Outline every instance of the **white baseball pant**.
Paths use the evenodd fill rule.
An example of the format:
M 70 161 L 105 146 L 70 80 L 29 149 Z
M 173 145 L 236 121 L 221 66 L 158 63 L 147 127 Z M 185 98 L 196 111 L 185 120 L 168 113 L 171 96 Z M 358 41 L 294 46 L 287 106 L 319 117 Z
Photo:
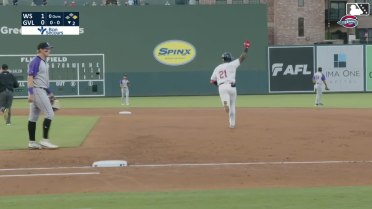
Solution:
M 321 100 L 323 89 L 322 85 L 320 84 L 315 84 L 314 87 L 315 93 L 316 91 L 316 96 L 315 103 L 316 105 L 321 104 Z
M 229 108 L 229 119 L 230 127 L 234 127 L 235 126 L 236 110 L 236 106 L 237 92 L 236 87 L 231 87 L 231 84 L 229 83 L 225 83 L 227 84 L 221 84 L 219 87 L 219 92 L 222 103 L 224 106 L 224 102 L 226 102 Z
M 129 105 L 129 88 L 125 87 L 127 88 L 121 88 L 122 98 L 122 103 L 126 102 L 124 103 L 127 105 Z
M 41 88 L 36 88 L 35 86 L 34 91 L 34 101 L 30 104 L 30 108 L 29 121 L 33 122 L 37 122 L 38 119 L 41 112 L 44 113 L 46 119 L 48 119 L 52 120 L 54 116 L 54 112 L 48 96 L 46 90 Z

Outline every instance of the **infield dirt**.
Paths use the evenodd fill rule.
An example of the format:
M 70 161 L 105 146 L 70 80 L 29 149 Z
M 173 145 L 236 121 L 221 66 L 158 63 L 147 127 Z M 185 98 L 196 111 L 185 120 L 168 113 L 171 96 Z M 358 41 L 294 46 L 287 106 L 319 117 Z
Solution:
M 237 115 L 237 125 L 235 129 L 229 129 L 227 116 L 222 109 L 131 109 L 133 115 L 119 115 L 118 112 L 125 109 L 71 109 L 61 110 L 57 115 L 93 115 L 101 117 L 80 148 L 62 148 L 58 150 L 22 150 L 0 151 L 0 175 L 1 195 L 40 194 L 86 192 L 157 191 L 212 189 L 252 188 L 269 187 L 294 187 L 372 185 L 372 163 L 309 164 L 200 166 L 162 167 L 134 167 L 101 169 L 103 168 L 82 168 L 35 170 L 1 170 L 8 168 L 45 168 L 65 166 L 88 166 L 99 160 L 127 160 L 130 165 L 155 164 L 269 162 L 326 161 L 372 161 L 372 129 L 372 110 L 364 109 L 271 109 L 239 108 Z M 7 177 L 3 175 L 88 172 L 100 172 L 100 175 L 72 176 Z M 14 115 L 27 115 L 27 110 L 15 110 Z

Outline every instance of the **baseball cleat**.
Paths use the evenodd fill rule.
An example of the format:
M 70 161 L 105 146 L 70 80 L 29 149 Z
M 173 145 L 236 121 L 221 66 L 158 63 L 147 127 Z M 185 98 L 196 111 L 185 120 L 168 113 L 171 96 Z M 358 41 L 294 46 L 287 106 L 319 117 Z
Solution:
M 40 143 L 43 148 L 52 149 L 57 149 L 60 148 L 56 145 L 51 143 L 49 139 L 42 139 L 40 142 Z
M 7 122 L 9 117 L 9 110 L 10 109 L 6 108 L 4 110 L 4 118 L 5 122 Z
M 34 141 L 29 141 L 28 147 L 30 150 L 37 149 L 42 149 L 42 146 L 38 143 Z
M 230 125 L 230 129 L 234 129 L 235 127 L 235 125 Z

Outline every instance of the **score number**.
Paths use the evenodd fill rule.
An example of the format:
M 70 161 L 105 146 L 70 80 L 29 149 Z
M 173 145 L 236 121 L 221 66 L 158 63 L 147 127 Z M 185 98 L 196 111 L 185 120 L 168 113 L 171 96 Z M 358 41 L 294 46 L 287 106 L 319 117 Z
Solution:
M 79 35 L 79 25 L 80 19 L 79 12 L 22 12 L 22 35 Z

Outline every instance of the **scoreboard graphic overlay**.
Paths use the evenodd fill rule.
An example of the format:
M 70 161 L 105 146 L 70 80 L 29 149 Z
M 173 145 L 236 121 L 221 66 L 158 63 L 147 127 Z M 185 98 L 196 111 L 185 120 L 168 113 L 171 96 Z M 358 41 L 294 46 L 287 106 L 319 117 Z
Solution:
M 80 21 L 79 12 L 22 12 L 22 25 L 21 30 L 22 35 L 79 35 L 79 23 Z
M 50 88 L 55 95 L 59 97 L 78 97 L 101 96 L 105 96 L 105 61 L 104 54 L 52 54 L 47 60 L 49 66 Z M 9 70 L 15 75 L 21 86 L 15 90 L 15 97 L 27 97 L 27 87 L 28 65 L 35 55 L 26 55 L 0 55 L 1 60 L 9 65 Z

